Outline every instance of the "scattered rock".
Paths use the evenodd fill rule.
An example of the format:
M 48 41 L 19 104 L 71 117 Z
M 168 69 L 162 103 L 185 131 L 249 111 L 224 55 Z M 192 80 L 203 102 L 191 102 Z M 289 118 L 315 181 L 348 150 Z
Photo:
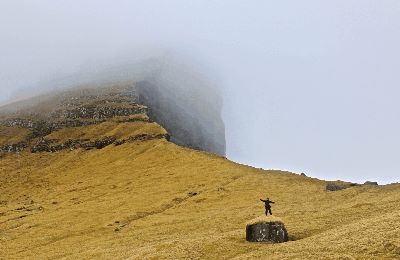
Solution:
M 75 120 L 80 118 L 87 119 L 91 119 L 98 120 L 110 118 L 118 116 L 128 116 L 134 114 L 139 114 L 147 112 L 145 107 L 137 105 L 138 104 L 133 104 L 129 107 L 106 106 L 98 104 L 90 104 L 65 110 L 61 110 L 57 111 L 54 115 L 71 120 Z
M 106 137 L 100 140 L 97 140 L 93 142 L 89 142 L 87 143 L 81 144 L 81 147 L 85 148 L 87 150 L 95 148 L 100 149 L 101 149 L 113 143 L 117 139 L 114 137 Z
M 117 146 L 124 144 L 126 141 L 124 140 L 118 140 L 114 142 L 114 145 Z
M 271 216 L 263 216 L 250 221 L 246 226 L 246 240 L 250 242 L 260 242 L 279 243 L 288 242 L 288 233 L 281 219 Z
M 337 191 L 342 190 L 347 188 L 346 186 L 340 185 L 332 182 L 328 182 L 326 185 L 326 190 L 329 191 Z
M 0 125 L 4 126 L 13 127 L 31 128 L 33 128 L 34 124 L 34 122 L 33 121 L 28 119 L 15 118 L 11 118 L 9 119 L 1 120 L 0 123 Z
M 23 151 L 24 149 L 28 147 L 28 145 L 26 143 L 22 142 L 15 144 L 8 144 L 1 146 L 0 147 L 0 152 L 14 153 L 18 153 Z

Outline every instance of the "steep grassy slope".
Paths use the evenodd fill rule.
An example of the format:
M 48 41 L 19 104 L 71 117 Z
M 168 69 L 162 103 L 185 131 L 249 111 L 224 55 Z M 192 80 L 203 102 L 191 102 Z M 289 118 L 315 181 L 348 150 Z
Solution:
M 359 186 L 335 192 L 327 192 L 325 188 L 326 182 L 279 171 L 265 171 L 236 164 L 221 157 L 180 147 L 162 139 L 156 139 L 108 146 L 99 150 L 64 150 L 53 153 L 31 153 L 27 151 L 17 154 L 6 154 L 0 160 L 0 259 L 52 259 L 56 258 L 73 259 L 91 258 L 126 259 L 164 258 L 173 259 L 179 258 L 194 259 L 198 258 L 219 259 L 229 258 L 302 259 L 330 258 L 345 259 L 400 259 L 400 185 L 376 186 Z M 252 244 L 245 241 L 245 222 L 263 214 L 263 205 L 258 199 L 266 196 L 274 200 L 273 213 L 284 221 L 292 241 L 282 244 Z
M 52 140 L 56 140 L 60 143 L 66 142 L 68 140 L 76 140 L 81 139 L 94 140 L 104 138 L 110 136 L 115 137 L 117 140 L 126 139 L 132 136 L 137 136 L 145 134 L 150 135 L 162 135 L 168 133 L 156 123 L 144 122 L 122 122 L 120 123 L 116 122 L 108 121 L 97 124 L 86 126 L 70 128 L 66 128 L 53 132 L 45 137 Z

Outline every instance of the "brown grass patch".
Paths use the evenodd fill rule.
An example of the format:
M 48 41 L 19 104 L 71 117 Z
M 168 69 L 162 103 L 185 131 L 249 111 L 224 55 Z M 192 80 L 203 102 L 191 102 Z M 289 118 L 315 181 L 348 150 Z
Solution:
M 0 147 L 1 145 L 10 144 L 15 144 L 24 141 L 29 137 L 30 132 L 28 129 L 16 127 L 12 127 L 0 126 Z

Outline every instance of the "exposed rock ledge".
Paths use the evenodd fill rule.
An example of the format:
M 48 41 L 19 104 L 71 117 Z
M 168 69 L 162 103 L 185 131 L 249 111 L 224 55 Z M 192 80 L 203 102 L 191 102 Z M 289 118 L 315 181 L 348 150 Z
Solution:
M 283 221 L 279 218 L 271 216 L 262 216 L 248 222 L 246 226 L 246 240 L 250 242 L 260 242 L 279 243 L 288 242 L 288 233 L 284 225 Z

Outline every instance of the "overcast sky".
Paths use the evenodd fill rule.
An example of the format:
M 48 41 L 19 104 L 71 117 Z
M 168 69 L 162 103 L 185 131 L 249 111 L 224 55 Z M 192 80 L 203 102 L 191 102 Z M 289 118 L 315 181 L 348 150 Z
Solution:
M 36 85 L 39 81 L 44 81 L 77 71 L 82 67 L 91 66 L 142 48 L 181 50 L 199 57 L 219 75 L 224 94 L 224 118 L 226 126 L 228 157 L 233 160 L 263 168 L 286 169 L 325 179 L 340 179 L 360 182 L 375 180 L 384 183 L 400 181 L 400 0 L 353 0 L 311 1 L 223 0 L 159 1 L 42 0 L 36 1 L 0 0 L 0 101 L 8 100 L 14 91 Z

